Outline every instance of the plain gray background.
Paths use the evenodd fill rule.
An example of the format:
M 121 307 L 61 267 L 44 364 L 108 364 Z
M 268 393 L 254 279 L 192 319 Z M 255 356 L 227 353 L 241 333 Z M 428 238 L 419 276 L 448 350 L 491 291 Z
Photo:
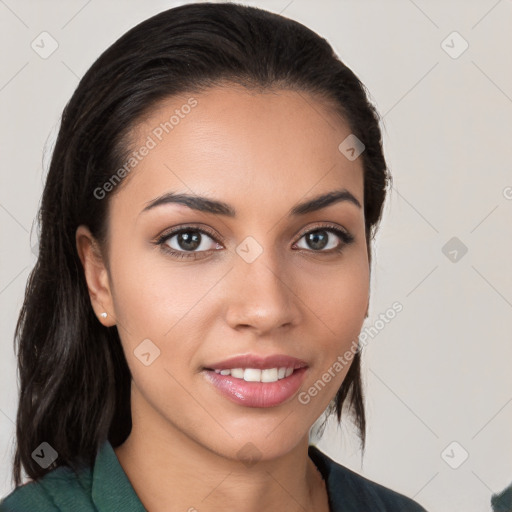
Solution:
M 510 130 L 512 115 L 512 4 L 511 0 L 449 1 L 403 0 L 381 1 L 353 1 L 265 0 L 246 2 L 298 20 L 328 39 L 342 59 L 363 80 L 383 118 L 384 149 L 394 181 L 375 248 L 370 315 L 364 328 L 371 326 L 397 300 L 404 309 L 369 341 L 363 355 L 369 442 L 363 460 L 350 423 L 338 430 L 332 421 L 318 446 L 331 457 L 371 479 L 416 499 L 430 511 L 490 511 L 490 496 L 512 483 L 512 373 L 512 272 L 512 182 Z M 36 260 L 31 248 L 38 240 L 33 226 L 60 114 L 80 78 L 100 53 L 132 26 L 160 11 L 187 2 L 67 0 L 53 1 L 0 0 L 0 43 L 2 47 L 0 75 L 1 139 L 0 204 L 0 304 L 1 324 L 0 371 L 0 496 L 9 493 L 17 402 L 16 363 L 13 350 L 13 334 L 28 275 Z M 46 51 L 58 43 L 56 50 L 45 58 L 31 47 L 43 39 Z

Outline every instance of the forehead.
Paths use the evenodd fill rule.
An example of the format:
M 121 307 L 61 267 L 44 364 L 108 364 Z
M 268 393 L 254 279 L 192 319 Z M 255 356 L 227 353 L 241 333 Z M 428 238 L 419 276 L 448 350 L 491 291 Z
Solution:
M 351 161 L 340 152 L 338 145 L 351 134 L 348 124 L 324 101 L 307 93 L 281 89 L 261 92 L 250 91 L 240 86 L 225 86 L 212 88 L 199 93 L 171 97 L 159 103 L 132 131 L 130 149 L 138 154 L 122 192 L 114 197 L 115 202 L 125 201 L 140 211 L 149 200 L 168 191 L 176 191 L 211 196 L 237 206 L 237 211 L 243 212 L 244 208 L 276 209 L 276 201 L 287 209 L 301 198 L 335 189 L 346 188 L 363 203 L 363 174 L 361 157 Z

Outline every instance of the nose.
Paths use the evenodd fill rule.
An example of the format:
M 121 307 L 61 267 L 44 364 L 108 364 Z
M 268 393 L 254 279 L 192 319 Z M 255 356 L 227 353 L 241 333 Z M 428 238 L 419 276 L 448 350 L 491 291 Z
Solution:
M 256 335 L 261 336 L 270 334 L 276 330 L 293 327 L 299 324 L 302 317 L 301 308 L 302 301 L 294 287 L 294 279 L 291 271 L 287 268 L 284 260 L 279 260 L 271 250 L 264 250 L 254 261 L 249 262 L 235 252 L 234 257 L 234 268 L 228 275 L 226 284 L 227 294 L 227 307 L 226 320 L 230 327 L 236 330 L 244 329 L 253 331 Z

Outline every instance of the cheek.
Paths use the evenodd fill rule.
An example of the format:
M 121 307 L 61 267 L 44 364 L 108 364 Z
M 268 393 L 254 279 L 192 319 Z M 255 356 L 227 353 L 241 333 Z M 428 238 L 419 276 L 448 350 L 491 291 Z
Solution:
M 185 264 L 181 268 L 158 253 L 159 248 L 126 251 L 118 244 L 117 254 L 112 254 L 112 277 L 115 314 L 119 332 L 129 368 L 138 394 L 144 396 L 144 400 L 163 412 L 168 403 L 178 404 L 185 410 L 183 390 L 179 383 L 188 380 L 189 363 L 198 347 L 191 338 L 193 324 L 197 324 L 202 304 L 201 300 L 212 281 L 193 271 L 192 267 Z M 166 400 L 160 401 L 164 395 Z
M 352 264 L 340 267 L 338 272 L 331 272 L 330 279 L 323 281 L 329 285 L 308 288 L 313 292 L 308 294 L 308 305 L 317 317 L 318 333 L 315 337 L 317 348 L 315 352 L 316 362 L 314 370 L 298 396 L 298 402 L 308 410 L 312 421 L 328 406 L 343 382 L 352 364 L 358 348 L 358 339 L 364 320 L 368 304 L 369 270 L 364 258 L 360 254 L 360 261 L 354 259 Z
M 318 349 L 316 351 L 317 363 L 311 377 L 305 385 L 299 399 L 300 404 L 308 404 L 316 412 L 325 408 L 338 390 L 351 366 L 358 347 L 358 337 L 361 331 L 368 305 L 369 293 L 369 269 L 365 245 L 352 252 L 335 270 L 330 269 L 323 274 L 317 275 L 317 286 L 310 280 L 309 286 L 308 305 L 317 318 L 317 334 L 315 338 Z M 318 282 L 323 283 L 319 287 Z
M 307 299 L 307 304 L 320 320 L 320 324 L 326 334 L 327 345 L 336 348 L 342 347 L 359 334 L 367 310 L 369 297 L 369 268 L 366 253 L 366 248 L 360 248 L 352 253 L 335 268 L 331 268 L 320 271 L 316 269 L 315 273 L 306 273 L 308 282 L 304 284 L 304 295 Z
M 364 273 L 358 275 L 355 272 L 347 276 L 339 283 L 335 290 L 331 291 L 324 299 L 329 317 L 326 322 L 334 333 L 339 336 L 339 342 L 340 346 L 344 345 L 348 342 L 352 341 L 359 333 L 365 316 L 368 304 L 368 280 Z
M 185 319 L 212 285 L 211 272 L 199 272 L 188 264 L 169 260 L 161 253 L 159 248 L 136 250 L 122 256 L 113 257 L 112 273 L 114 304 L 117 320 L 126 326 L 126 330 L 135 336 L 163 338 L 167 334 L 171 335 L 173 326 Z

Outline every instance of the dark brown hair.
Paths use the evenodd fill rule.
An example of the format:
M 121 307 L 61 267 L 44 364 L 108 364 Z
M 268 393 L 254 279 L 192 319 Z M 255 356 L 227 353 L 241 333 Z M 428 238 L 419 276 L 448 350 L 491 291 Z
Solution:
M 22 466 L 31 479 L 38 479 L 55 467 L 65 465 L 76 468 L 83 463 L 92 464 L 100 445 L 108 439 L 114 448 L 124 442 L 131 430 L 130 392 L 131 378 L 116 327 L 106 328 L 99 322 L 92 309 L 83 270 L 75 245 L 75 231 L 83 223 L 101 243 L 105 244 L 109 197 L 100 200 L 94 194 L 122 164 L 127 153 L 130 129 L 160 101 L 170 96 L 208 88 L 225 81 L 253 88 L 288 88 L 325 97 L 349 125 L 352 133 L 366 145 L 361 156 L 364 170 L 364 208 L 368 249 L 379 221 L 390 177 L 383 154 L 378 115 L 369 100 L 364 86 L 356 76 L 336 55 L 327 41 L 298 22 L 257 8 L 229 3 L 200 3 L 185 5 L 162 12 L 132 28 L 102 54 L 83 77 L 64 110 L 44 189 L 39 216 L 39 256 L 27 284 L 24 302 L 16 328 L 20 392 L 16 431 L 17 443 L 13 468 L 14 483 L 20 485 Z M 352 412 L 364 448 L 365 418 L 358 352 L 329 410 L 336 413 L 339 422 L 344 404 Z M 43 470 L 30 455 L 43 442 L 47 442 L 59 453 L 55 464 Z

